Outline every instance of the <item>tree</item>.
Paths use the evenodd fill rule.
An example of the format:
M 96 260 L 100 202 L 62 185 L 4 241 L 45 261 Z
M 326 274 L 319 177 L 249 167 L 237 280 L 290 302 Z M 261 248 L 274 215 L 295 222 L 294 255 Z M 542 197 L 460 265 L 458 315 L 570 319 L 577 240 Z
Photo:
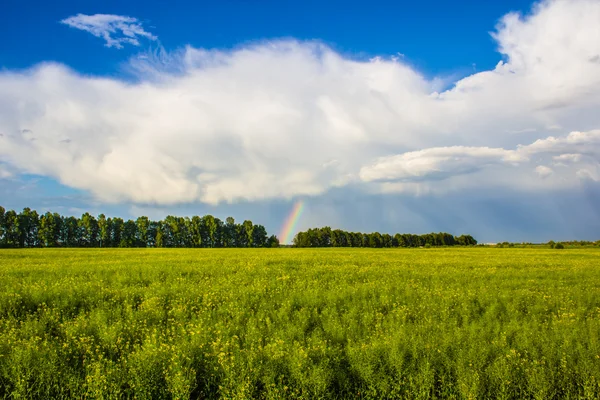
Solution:
M 202 228 L 203 230 L 202 219 L 198 216 L 193 216 L 190 223 L 190 230 L 192 245 L 192 247 L 202 247 Z
M 202 243 L 204 244 L 204 247 L 215 247 L 215 239 L 216 231 L 217 227 L 215 219 L 212 215 L 207 215 L 201 218 L 201 222 L 202 220 L 201 227 L 202 227 L 201 232 Z
M 63 223 L 61 227 L 61 239 L 63 243 L 66 247 L 78 247 L 80 243 L 80 238 L 79 223 L 77 218 L 73 216 L 68 216 L 70 217 L 65 218 Z
M 0 247 L 4 247 L 5 235 L 5 211 L 4 207 L 0 206 Z
M 216 227 L 214 241 L 214 247 L 224 247 L 224 243 L 225 225 L 222 220 L 218 219 L 220 218 L 215 218 L 215 223 Z
M 386 234 L 381 235 L 382 237 L 382 247 L 388 248 L 392 247 L 392 241 L 393 243 L 392 236 L 386 233 Z
M 26 207 L 18 216 L 17 220 L 19 236 L 18 243 L 19 247 L 35 247 L 37 244 L 38 235 L 37 231 L 38 231 L 39 218 L 38 213 L 34 210 L 33 212 L 30 208 Z
M 135 223 L 136 225 L 136 236 L 135 240 L 136 244 L 136 247 L 148 247 L 148 234 L 150 223 L 149 218 L 145 216 L 140 216 L 142 217 L 138 217 Z
M 155 246 L 158 248 L 165 247 L 164 244 L 164 240 L 163 231 L 164 227 L 162 221 L 156 224 L 156 233 Z
M 150 247 L 162 247 L 162 237 L 161 240 L 161 246 L 158 245 L 158 235 L 160 227 L 160 222 L 154 221 L 150 221 L 149 224 L 147 234 L 148 241 L 147 242 L 147 246 Z
M 224 224 L 223 245 L 225 247 L 236 247 L 237 243 L 236 242 L 236 226 L 235 221 L 233 217 L 227 217 L 225 225 Z
M 261 225 L 256 225 L 253 227 L 252 236 L 252 241 L 253 247 L 265 247 L 267 243 L 268 237 L 268 235 L 265 227 Z
M 111 219 L 112 225 L 111 234 L 111 243 L 112 247 L 121 247 L 122 237 L 124 226 L 124 222 L 122 218 L 118 218 L 116 217 Z
M 4 247 L 19 247 L 19 238 L 18 217 L 17 213 L 13 210 L 5 211 L 4 220 Z
M 41 216 L 40 219 L 38 233 L 38 239 L 41 245 L 45 247 L 56 247 L 60 245 L 61 230 L 62 219 L 59 214 L 47 212 L 47 213 Z
M 445 232 L 431 233 L 421 235 L 396 233 L 394 236 L 386 233 L 382 234 L 378 232 L 374 232 L 369 234 L 354 232 L 347 232 L 337 229 L 332 231 L 330 227 L 325 227 L 321 228 L 311 228 L 306 231 L 297 233 L 293 241 L 294 247 L 343 247 L 347 246 L 352 247 L 371 247 L 375 248 L 434 246 L 473 245 L 478 243 L 471 235 L 464 235 L 457 237 Z
M 123 225 L 123 231 L 120 243 L 119 242 L 119 247 L 136 247 L 137 228 L 136 223 L 132 220 L 127 220 Z
M 95 217 L 86 212 L 79 221 L 80 232 L 81 236 L 79 241 L 81 247 L 96 247 L 97 245 L 99 229 L 98 222 Z
M 477 241 L 470 235 L 462 235 L 455 239 L 456 244 L 462 245 L 463 246 L 467 246 L 476 245 Z
M 99 243 L 100 247 L 111 247 L 112 227 L 112 220 L 106 218 L 104 214 L 100 214 L 98 218 L 99 236 Z
M 367 236 L 369 236 L 369 247 L 376 248 L 382 247 L 382 237 L 380 233 L 376 232 L 371 234 Z
M 191 221 L 189 217 L 186 217 L 182 218 L 178 218 L 181 229 L 181 233 L 182 239 L 181 247 L 193 247 L 193 240 L 191 230 Z
M 278 238 L 274 235 L 271 235 L 267 240 L 266 247 L 273 248 L 275 248 L 279 247 L 280 243 Z

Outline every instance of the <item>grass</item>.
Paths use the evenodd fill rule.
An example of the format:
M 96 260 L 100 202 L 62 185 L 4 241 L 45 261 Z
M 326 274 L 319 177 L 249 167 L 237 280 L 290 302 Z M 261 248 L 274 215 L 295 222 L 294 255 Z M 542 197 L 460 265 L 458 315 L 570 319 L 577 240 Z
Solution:
M 600 397 L 600 250 L 592 249 L 575 250 L 454 248 L 450 249 L 301 249 L 243 250 L 143 249 L 52 249 L 0 251 L 0 398 L 178 398 L 305 398 L 411 398 L 596 399 Z

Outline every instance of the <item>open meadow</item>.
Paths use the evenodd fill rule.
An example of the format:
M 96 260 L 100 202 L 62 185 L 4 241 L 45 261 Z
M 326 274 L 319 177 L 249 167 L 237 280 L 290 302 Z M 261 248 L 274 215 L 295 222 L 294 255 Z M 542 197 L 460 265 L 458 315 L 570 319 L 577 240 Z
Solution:
M 0 251 L 0 398 L 162 398 L 268 398 L 411 398 L 596 399 L 600 397 L 600 249 L 531 249 L 467 248 L 416 249 L 345 249 L 41 249 Z

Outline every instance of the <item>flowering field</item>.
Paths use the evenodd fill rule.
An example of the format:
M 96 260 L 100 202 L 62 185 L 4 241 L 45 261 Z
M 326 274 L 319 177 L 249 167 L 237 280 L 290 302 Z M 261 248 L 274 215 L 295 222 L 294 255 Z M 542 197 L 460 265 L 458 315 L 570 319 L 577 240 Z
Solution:
M 600 398 L 600 251 L 596 249 L 553 250 L 549 249 L 450 248 L 446 249 L 109 249 L 0 250 L 0 398 L 306 398 L 528 398 Z

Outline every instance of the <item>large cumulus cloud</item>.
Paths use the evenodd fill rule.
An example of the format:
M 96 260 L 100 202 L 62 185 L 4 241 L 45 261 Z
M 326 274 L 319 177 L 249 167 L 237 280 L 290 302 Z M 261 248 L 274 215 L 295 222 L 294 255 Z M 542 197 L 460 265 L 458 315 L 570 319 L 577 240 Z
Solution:
M 288 40 L 257 43 L 228 51 L 188 48 L 159 58 L 147 55 L 133 59 L 130 66 L 141 75 L 136 83 L 80 75 L 59 64 L 41 64 L 25 72 L 0 72 L 0 161 L 12 170 L 52 177 L 69 186 L 89 191 L 101 201 L 167 204 L 197 202 L 216 203 L 318 195 L 346 184 L 377 192 L 442 192 L 460 188 L 512 188 L 541 191 L 575 187 L 599 180 L 600 76 L 600 2 L 581 0 L 540 2 L 527 17 L 510 13 L 501 19 L 494 35 L 502 59 L 495 69 L 463 78 L 447 91 L 439 91 L 437 79 L 429 79 L 397 59 L 352 60 L 319 43 Z

